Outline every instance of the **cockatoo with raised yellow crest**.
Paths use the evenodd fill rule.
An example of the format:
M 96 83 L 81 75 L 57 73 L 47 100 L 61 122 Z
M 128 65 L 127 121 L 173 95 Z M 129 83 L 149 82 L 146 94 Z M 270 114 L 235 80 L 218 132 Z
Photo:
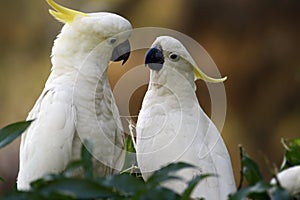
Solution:
M 146 52 L 145 63 L 150 69 L 150 80 L 148 89 L 143 100 L 136 127 L 137 137 L 136 148 L 138 165 L 142 173 L 144 179 L 147 179 L 153 172 L 170 163 L 182 161 L 193 165 L 197 167 L 180 170 L 176 175 L 184 180 L 169 180 L 162 184 L 178 193 L 182 193 L 187 186 L 187 182 L 193 179 L 196 175 L 207 174 L 215 174 L 217 177 L 212 176 L 205 179 L 199 183 L 192 193 L 192 197 L 203 197 L 209 200 L 226 200 L 228 194 L 236 190 L 234 178 L 229 154 L 219 132 L 214 124 L 203 111 L 199 105 L 195 91 L 195 85 L 194 80 L 199 79 L 212 83 L 223 82 L 227 78 L 215 79 L 204 74 L 197 66 L 195 62 L 180 41 L 168 36 L 160 36 L 154 42 L 151 48 Z
M 83 141 L 89 140 L 88 150 L 92 150 L 94 171 L 98 176 L 108 175 L 116 173 L 122 169 L 125 157 L 123 132 L 118 110 L 113 96 L 106 72 L 110 61 L 121 61 L 126 62 L 130 53 L 130 46 L 128 40 L 131 34 L 132 28 L 130 22 L 116 14 L 104 12 L 90 13 L 85 13 L 69 9 L 57 4 L 51 0 L 46 0 L 53 9 L 49 13 L 57 19 L 65 24 L 54 43 L 52 51 L 52 68 L 51 73 L 40 96 L 26 119 L 36 119 L 22 137 L 20 147 L 20 166 L 17 181 L 17 189 L 22 190 L 30 189 L 30 182 L 50 173 L 58 173 L 64 170 L 70 161 L 80 158 L 80 152 Z

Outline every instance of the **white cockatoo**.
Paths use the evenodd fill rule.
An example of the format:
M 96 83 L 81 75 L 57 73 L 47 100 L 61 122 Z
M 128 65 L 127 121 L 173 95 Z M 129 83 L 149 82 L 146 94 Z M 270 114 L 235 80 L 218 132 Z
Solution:
M 166 182 L 162 184 L 180 194 L 183 192 L 187 185 L 186 183 L 191 180 L 197 175 L 204 174 L 214 174 L 219 175 L 216 177 L 212 176 L 200 182 L 192 193 L 192 197 L 203 197 L 210 200 L 222 200 L 227 199 L 227 195 L 236 190 L 230 157 L 220 134 L 214 124 L 208 117 L 201 108 L 196 97 L 194 80 L 199 79 L 206 81 L 215 83 L 224 81 L 227 77 L 220 79 L 215 79 L 211 78 L 198 69 L 196 64 L 184 46 L 177 40 L 168 36 L 160 36 L 155 41 L 152 46 L 147 52 L 145 58 L 145 64 L 149 66 L 150 70 L 150 80 L 148 89 L 143 100 L 142 107 L 139 114 L 136 128 L 137 136 L 136 148 L 138 165 L 145 180 L 150 176 L 152 172 L 170 163 L 182 161 L 193 165 L 197 167 L 180 170 L 177 175 L 184 181 L 174 180 Z
M 279 182 L 281 186 L 287 190 L 291 196 L 298 194 L 300 194 L 300 166 L 298 165 L 299 166 L 294 166 L 284 170 L 278 173 L 277 176 Z M 276 185 L 276 180 L 277 179 L 273 178 L 270 183 L 274 185 L 275 183 Z
M 81 147 L 83 142 L 88 140 L 94 157 L 93 161 L 94 171 L 98 176 L 113 174 L 121 170 L 125 159 L 124 140 L 119 113 L 111 89 L 106 72 L 110 61 L 121 61 L 126 62 L 130 53 L 129 39 L 132 29 L 130 22 L 116 14 L 104 12 L 90 13 L 84 13 L 66 8 L 59 5 L 51 0 L 47 0 L 48 4 L 55 10 L 50 10 L 50 14 L 65 24 L 54 43 L 52 51 L 52 68 L 51 73 L 41 94 L 30 113 L 27 119 L 36 119 L 22 137 L 20 147 L 20 166 L 17 181 L 18 190 L 25 190 L 30 188 L 30 182 L 49 173 L 58 173 L 64 170 L 69 161 L 80 158 Z

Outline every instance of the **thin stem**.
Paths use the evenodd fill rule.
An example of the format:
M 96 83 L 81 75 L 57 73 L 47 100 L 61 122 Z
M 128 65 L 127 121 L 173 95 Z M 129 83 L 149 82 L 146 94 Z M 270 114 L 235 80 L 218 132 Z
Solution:
M 243 148 L 241 144 L 238 145 L 240 152 L 241 167 L 240 172 L 240 180 L 238 188 L 239 191 L 242 187 L 242 185 L 244 180 L 243 169 L 244 168 L 243 161 Z

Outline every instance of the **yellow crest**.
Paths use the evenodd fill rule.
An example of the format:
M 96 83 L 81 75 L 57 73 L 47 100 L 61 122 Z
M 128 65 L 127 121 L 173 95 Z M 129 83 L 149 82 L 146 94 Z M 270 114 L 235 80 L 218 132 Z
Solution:
M 56 3 L 52 0 L 47 0 L 47 2 L 54 10 L 49 9 L 50 14 L 59 21 L 65 23 L 72 23 L 75 17 L 76 16 L 80 15 L 83 16 L 87 16 L 87 14 L 74 10 L 67 8 L 64 7 Z
M 194 65 L 193 69 L 195 78 L 195 80 L 200 79 L 201 79 L 207 82 L 215 83 L 224 82 L 227 78 L 226 76 L 222 78 L 217 79 L 210 77 L 203 72 L 196 66 Z

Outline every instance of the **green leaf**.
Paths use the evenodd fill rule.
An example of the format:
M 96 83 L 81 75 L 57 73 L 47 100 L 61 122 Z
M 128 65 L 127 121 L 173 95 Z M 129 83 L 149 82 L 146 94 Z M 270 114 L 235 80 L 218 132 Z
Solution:
M 292 196 L 294 197 L 290 198 L 294 200 L 299 200 L 300 198 L 300 193 L 298 193 Z
M 92 154 L 88 150 L 93 151 L 93 148 L 90 142 L 86 140 L 82 146 L 81 154 L 82 164 L 84 171 L 84 176 L 87 178 L 93 178 L 93 167 Z
M 133 143 L 131 135 L 125 134 L 125 147 L 126 151 L 125 160 L 123 167 L 125 171 L 124 171 L 121 173 L 127 172 L 126 170 L 133 166 L 137 166 L 137 164 L 135 152 L 134 141 Z M 130 170 L 129 173 L 133 173 L 135 172 Z
M 180 199 L 180 195 L 179 195 L 173 191 L 167 188 L 162 187 L 158 185 L 156 187 L 148 191 L 141 194 L 139 194 L 133 197 L 132 200 L 154 200 L 161 199 L 174 200 L 178 200 Z
M 44 198 L 38 194 L 34 193 L 35 192 L 25 191 L 27 192 L 23 191 L 16 191 L 5 195 L 0 199 L 5 200 L 30 200 L 28 199 L 33 200 L 37 200 L 46 199 Z
M 243 175 L 246 179 L 249 185 L 254 185 L 258 182 L 263 180 L 263 177 L 258 166 L 255 161 L 252 160 L 244 150 L 245 149 L 241 148 L 241 153 L 242 159 L 241 157 L 242 163 L 242 173 Z
M 57 193 L 53 192 L 55 193 L 52 193 L 48 195 L 45 197 L 46 196 L 42 196 L 38 199 L 41 200 L 43 199 L 44 200 L 46 199 L 49 200 L 75 200 L 76 198 L 62 194 Z
M 251 199 L 260 200 L 267 200 L 271 198 L 268 195 L 268 191 L 271 187 L 270 185 L 262 181 L 259 181 L 254 185 L 240 189 L 236 193 L 232 194 L 229 195 L 229 200 L 239 200 L 246 199 L 246 197 L 251 197 Z
M 2 148 L 10 143 L 14 140 L 25 131 L 32 122 L 33 120 L 29 121 L 27 121 L 17 122 L 9 125 L 1 129 L 0 130 L 0 148 Z
M 158 184 L 163 182 L 167 180 L 176 179 L 180 179 L 179 177 L 171 175 L 173 174 L 177 171 L 178 171 L 185 168 L 192 168 L 196 167 L 190 164 L 181 162 L 176 162 L 178 163 L 172 163 L 154 172 L 150 177 L 147 182 L 148 185 L 156 186 Z
M 74 172 L 75 171 L 80 169 L 83 165 L 82 160 L 75 160 L 70 162 L 62 173 L 65 177 L 68 177 L 73 176 Z
M 146 186 L 144 181 L 128 174 L 124 173 L 125 174 L 120 174 L 111 176 L 103 177 L 97 179 L 97 182 L 103 184 L 108 187 L 110 187 L 116 189 L 116 190 L 128 195 L 129 194 L 133 195 L 133 194 L 139 192 L 137 191 L 142 191 L 146 189 Z
M 130 135 L 126 134 L 125 135 L 125 141 L 126 151 L 129 152 L 135 153 L 136 152 L 135 149 L 134 144 L 132 140 L 132 137 Z
M 182 200 L 186 199 L 190 199 L 190 196 L 195 188 L 199 182 L 206 178 L 213 176 L 217 176 L 218 175 L 210 174 L 202 174 L 204 175 L 199 175 L 194 178 L 188 182 L 188 186 L 187 187 L 183 193 L 181 198 Z
M 49 197 L 51 195 L 56 195 L 58 194 L 81 199 L 94 198 L 110 198 L 119 195 L 110 188 L 104 186 L 95 181 L 87 179 L 73 178 L 68 178 L 61 176 L 57 175 L 57 176 L 53 175 L 51 180 L 41 179 L 32 184 L 33 192 L 40 194 L 45 197 Z
M 300 165 L 300 138 L 295 138 L 297 139 L 287 140 L 282 140 L 282 143 L 285 149 L 285 153 L 282 165 L 281 166 L 281 171 L 288 168 L 293 166 Z
M 275 186 L 271 193 L 271 199 L 274 200 L 289 200 L 290 198 L 287 190 L 281 187 L 276 186 L 276 188 Z

